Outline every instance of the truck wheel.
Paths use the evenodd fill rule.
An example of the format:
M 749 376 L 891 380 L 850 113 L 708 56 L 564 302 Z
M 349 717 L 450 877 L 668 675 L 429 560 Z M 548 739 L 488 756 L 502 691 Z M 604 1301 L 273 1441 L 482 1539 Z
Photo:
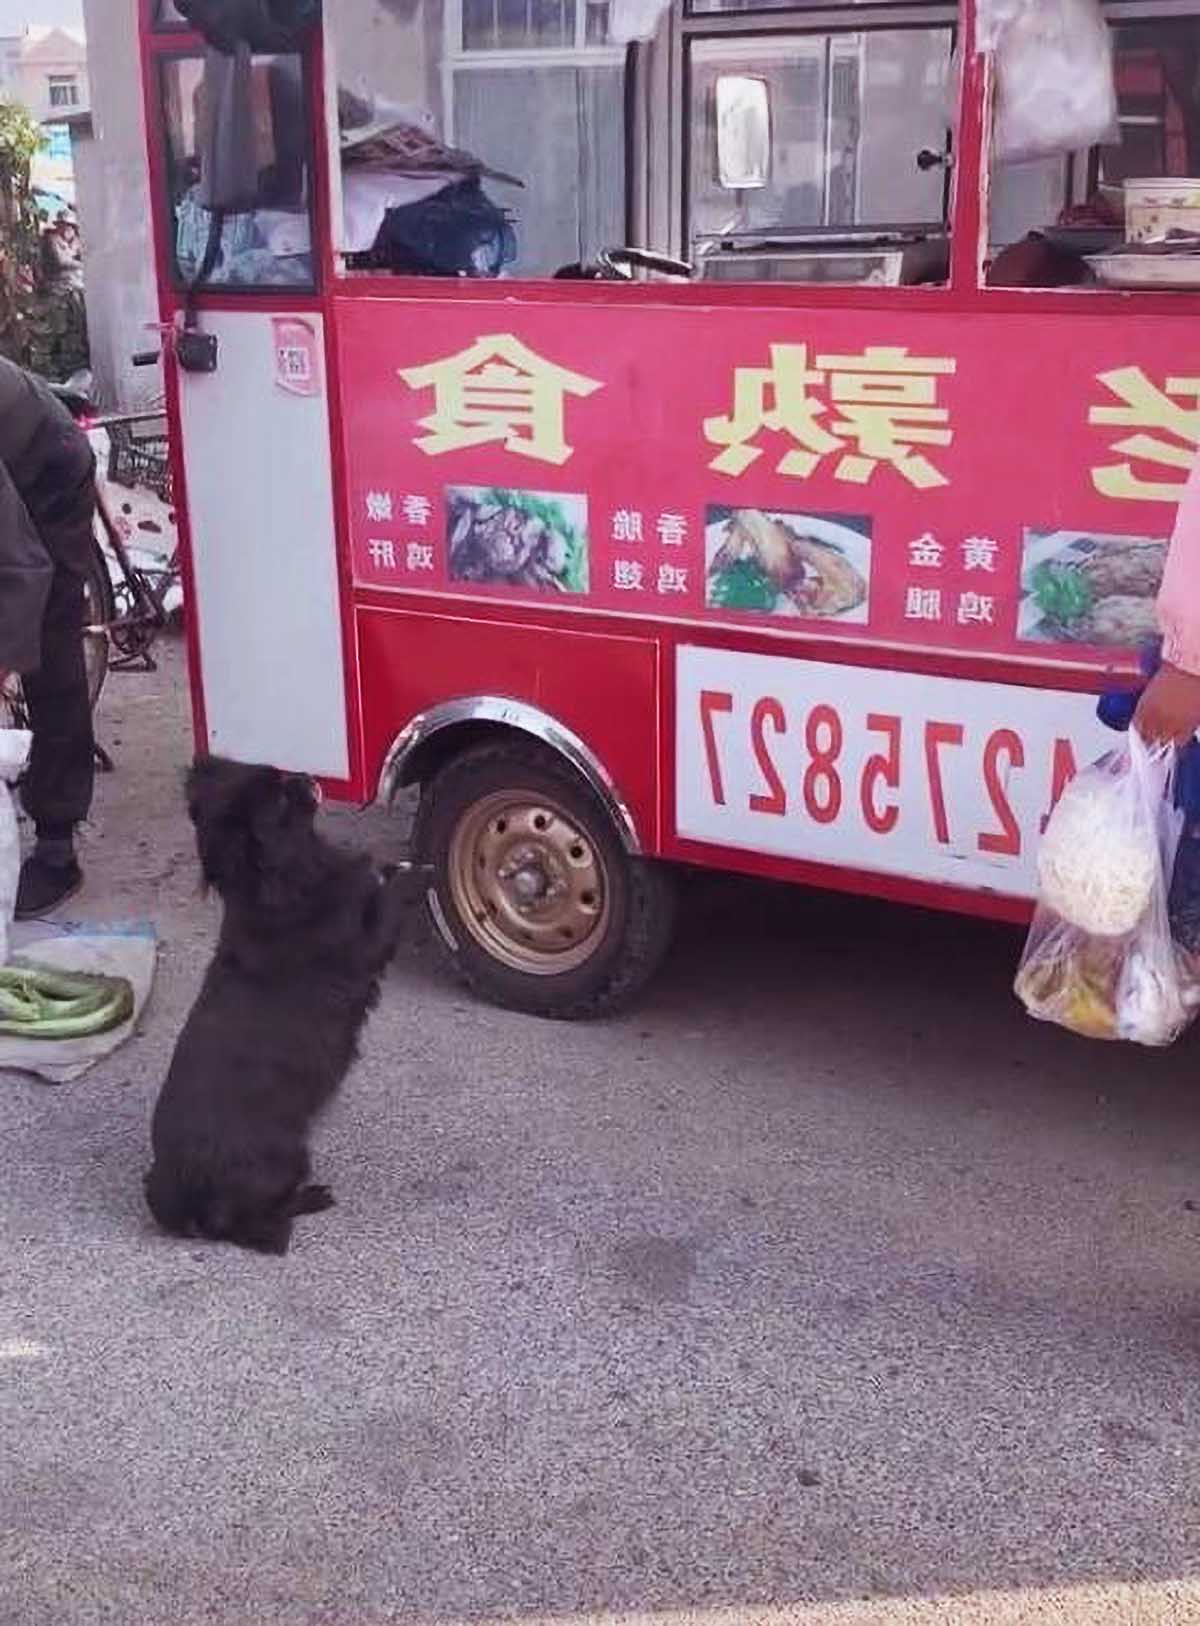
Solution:
M 607 811 L 568 764 L 533 744 L 504 743 L 479 746 L 450 761 L 423 790 L 416 832 L 416 851 L 432 869 L 427 897 L 435 929 L 460 977 L 476 992 L 498 1004 L 537 1015 L 568 1019 L 600 1016 L 616 1010 L 637 992 L 656 969 L 668 947 L 674 915 L 674 878 L 664 866 L 627 855 Z

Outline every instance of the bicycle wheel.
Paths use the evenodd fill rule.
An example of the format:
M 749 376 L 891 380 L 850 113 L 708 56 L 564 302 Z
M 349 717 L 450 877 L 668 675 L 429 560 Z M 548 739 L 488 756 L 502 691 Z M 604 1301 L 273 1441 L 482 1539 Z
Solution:
M 84 611 L 83 646 L 85 670 L 90 707 L 94 710 L 106 678 L 109 659 L 108 627 L 115 614 L 113 592 L 105 557 L 97 541 L 89 559 L 84 578 Z M 29 728 L 29 717 L 19 677 L 11 674 L 0 687 L 0 728 Z
M 109 660 L 109 625 L 115 614 L 114 594 L 105 556 L 98 540 L 93 545 L 84 580 L 84 656 L 90 706 L 94 710 L 106 678 Z

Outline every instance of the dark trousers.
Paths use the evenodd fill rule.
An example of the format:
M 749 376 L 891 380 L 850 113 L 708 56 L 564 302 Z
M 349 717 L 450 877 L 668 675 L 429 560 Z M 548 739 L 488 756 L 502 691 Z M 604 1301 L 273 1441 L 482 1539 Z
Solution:
M 33 740 L 29 766 L 21 787 L 21 800 L 40 838 L 69 839 L 76 825 L 87 817 L 92 799 L 94 779 L 94 740 L 83 650 L 84 604 L 83 580 L 75 571 L 56 566 L 42 625 L 42 657 L 38 670 L 23 675 L 22 684 L 29 711 Z

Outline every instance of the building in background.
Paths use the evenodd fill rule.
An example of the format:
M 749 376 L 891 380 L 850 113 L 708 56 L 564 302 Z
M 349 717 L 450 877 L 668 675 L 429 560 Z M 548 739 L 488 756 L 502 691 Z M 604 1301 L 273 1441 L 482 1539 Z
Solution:
M 19 81 L 19 67 L 21 47 L 25 34 L 0 34 L 0 98 L 7 100 L 18 99 L 17 88 Z
M 33 163 L 33 179 L 45 211 L 53 215 L 61 204 L 73 204 L 75 195 L 69 122 L 86 115 L 91 100 L 86 43 L 82 32 L 62 27 L 28 26 L 17 32 L 0 35 L 0 99 L 21 105 L 46 129 L 46 147 Z
M 40 122 L 84 110 L 91 104 L 86 41 L 82 35 L 67 28 L 30 26 L 20 34 L 0 36 L 0 97 L 23 104 Z
M 83 0 L 88 46 L 88 111 L 66 119 L 71 133 L 79 225 L 83 240 L 87 311 L 92 366 L 99 398 L 107 406 L 129 408 L 152 404 L 162 394 L 159 369 L 134 370 L 131 355 L 155 347 L 156 337 L 147 328 L 157 321 L 158 307 L 150 221 L 150 200 L 138 51 L 138 0 Z

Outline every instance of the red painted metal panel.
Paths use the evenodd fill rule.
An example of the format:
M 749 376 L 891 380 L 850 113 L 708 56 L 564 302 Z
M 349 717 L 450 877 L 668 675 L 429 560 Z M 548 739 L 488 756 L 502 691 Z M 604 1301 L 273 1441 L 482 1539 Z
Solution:
M 658 747 L 657 711 L 658 649 L 653 639 L 591 634 L 504 622 L 482 622 L 471 616 L 364 609 L 358 612 L 358 644 L 363 682 L 365 757 L 368 784 L 376 785 L 385 756 L 397 733 L 417 714 L 456 697 L 491 695 L 522 701 L 541 710 L 580 736 L 604 767 L 632 811 L 645 847 L 656 851 L 659 839 L 656 787 Z

